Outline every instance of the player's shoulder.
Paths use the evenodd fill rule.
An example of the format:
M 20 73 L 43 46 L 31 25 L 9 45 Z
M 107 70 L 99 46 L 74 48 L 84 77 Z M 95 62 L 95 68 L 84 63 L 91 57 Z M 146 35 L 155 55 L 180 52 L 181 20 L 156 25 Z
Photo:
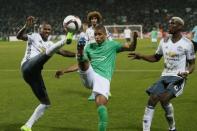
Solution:
M 35 32 L 31 32 L 27 34 L 28 39 L 34 40 L 32 39 L 37 39 L 41 36 L 37 33 Z
M 187 43 L 192 44 L 191 40 L 188 38 L 184 36 L 183 35 L 182 40 L 183 42 Z

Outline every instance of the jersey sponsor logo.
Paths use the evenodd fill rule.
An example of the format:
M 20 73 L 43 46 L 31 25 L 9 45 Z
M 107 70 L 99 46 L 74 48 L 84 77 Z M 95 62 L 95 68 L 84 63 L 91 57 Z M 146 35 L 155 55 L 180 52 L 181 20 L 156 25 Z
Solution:
M 185 49 L 181 46 L 178 46 L 177 49 L 177 51 L 183 52 L 184 50 Z

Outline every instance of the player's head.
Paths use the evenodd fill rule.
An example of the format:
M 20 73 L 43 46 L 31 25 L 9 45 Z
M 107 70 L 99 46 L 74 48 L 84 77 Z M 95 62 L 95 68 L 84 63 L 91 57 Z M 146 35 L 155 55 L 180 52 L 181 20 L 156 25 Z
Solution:
M 45 40 L 46 41 L 51 33 L 52 28 L 50 24 L 45 22 L 41 24 L 39 28 L 39 31 L 44 41 Z
M 183 28 L 184 24 L 184 20 L 182 18 L 178 17 L 172 17 L 169 21 L 168 29 L 170 34 L 175 34 L 181 32 Z
M 96 25 L 100 23 L 101 23 L 102 19 L 102 15 L 97 11 L 91 11 L 93 12 L 89 12 L 87 16 L 87 20 L 90 24 L 91 22 L 91 25 L 95 26 Z
M 104 42 L 107 36 L 106 30 L 104 26 L 100 24 L 96 26 L 95 29 L 94 35 L 95 37 L 96 42 L 99 44 Z

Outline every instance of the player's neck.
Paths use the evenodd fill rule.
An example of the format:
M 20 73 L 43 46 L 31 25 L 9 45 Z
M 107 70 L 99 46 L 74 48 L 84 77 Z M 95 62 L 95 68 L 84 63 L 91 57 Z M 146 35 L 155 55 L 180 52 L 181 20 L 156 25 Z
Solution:
M 173 34 L 171 39 L 173 43 L 175 43 L 181 39 L 182 37 L 181 33 L 175 33 L 177 34 Z
M 46 42 L 48 39 L 49 38 L 44 37 L 41 33 L 40 35 L 42 39 L 42 40 Z

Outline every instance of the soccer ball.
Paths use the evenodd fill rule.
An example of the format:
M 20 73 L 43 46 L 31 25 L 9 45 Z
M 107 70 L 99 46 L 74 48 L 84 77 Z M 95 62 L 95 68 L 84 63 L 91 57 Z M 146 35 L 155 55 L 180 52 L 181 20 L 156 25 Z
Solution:
M 72 15 L 68 15 L 67 18 L 66 16 L 63 22 L 63 27 L 67 29 L 67 31 L 72 32 L 76 32 L 80 29 L 82 24 L 80 19 L 77 17 Z

